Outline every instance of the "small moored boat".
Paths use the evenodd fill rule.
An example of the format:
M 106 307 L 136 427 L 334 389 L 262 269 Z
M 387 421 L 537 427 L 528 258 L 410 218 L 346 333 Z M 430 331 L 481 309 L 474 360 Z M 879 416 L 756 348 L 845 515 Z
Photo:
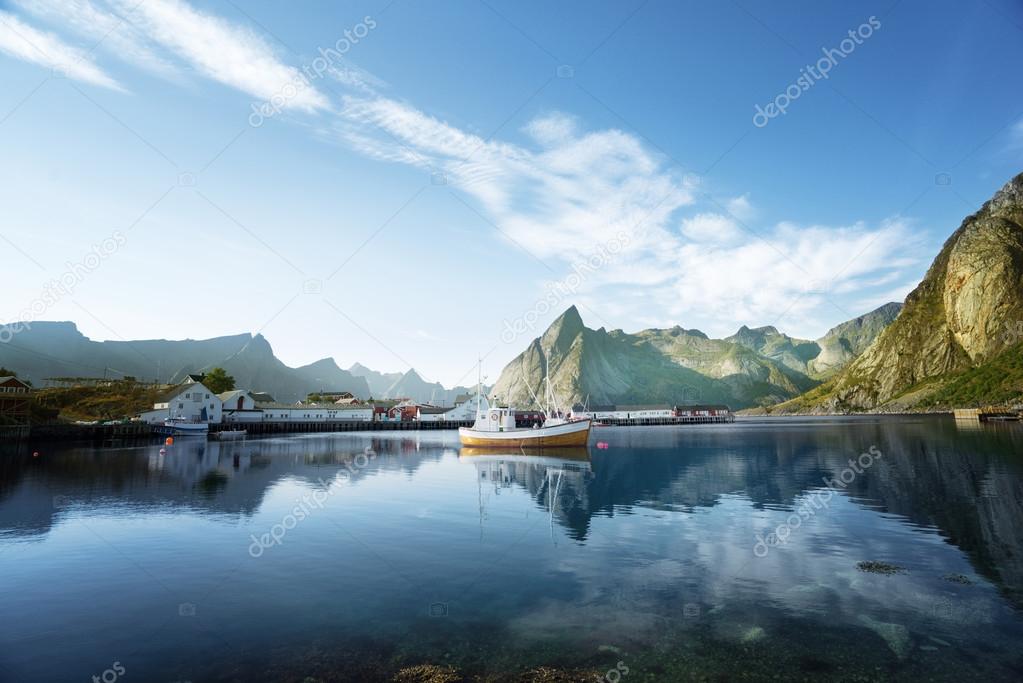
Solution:
M 474 426 L 470 428 L 463 427 L 459 429 L 460 440 L 463 446 L 484 447 L 556 447 L 583 446 L 587 444 L 591 423 L 590 419 L 574 420 L 564 420 L 560 418 L 552 418 L 545 420 L 543 424 L 538 426 L 520 428 L 516 426 L 514 411 L 511 407 L 494 407 L 489 410 L 478 414 Z
M 207 422 L 192 422 L 180 417 L 165 419 L 163 425 L 158 425 L 154 426 L 154 432 L 161 435 L 180 436 L 205 436 L 208 434 L 209 426 Z
M 480 376 L 477 389 L 477 415 L 473 427 L 459 427 L 459 435 L 462 446 L 483 447 L 534 447 L 539 448 L 548 447 L 587 446 L 591 422 L 590 418 L 575 420 L 562 418 L 549 378 L 545 379 L 547 404 L 544 410 L 545 418 L 542 424 L 535 424 L 531 427 L 517 427 L 514 408 L 510 406 L 502 407 L 496 404 L 483 411 L 481 406 L 482 380 Z

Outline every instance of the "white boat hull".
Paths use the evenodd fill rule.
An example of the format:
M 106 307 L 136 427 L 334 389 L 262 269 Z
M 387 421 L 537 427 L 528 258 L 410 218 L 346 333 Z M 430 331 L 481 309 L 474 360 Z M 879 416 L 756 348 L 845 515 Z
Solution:
M 459 428 L 460 443 L 465 446 L 488 447 L 546 447 L 583 446 L 587 445 L 591 422 L 587 419 L 564 423 L 548 427 L 528 428 L 500 431 L 478 430 L 474 428 Z

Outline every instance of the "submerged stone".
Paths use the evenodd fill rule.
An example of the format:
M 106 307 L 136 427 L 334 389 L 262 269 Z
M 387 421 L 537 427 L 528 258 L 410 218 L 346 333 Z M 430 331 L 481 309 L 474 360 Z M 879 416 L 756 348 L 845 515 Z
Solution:
M 741 642 L 748 644 L 756 642 L 763 639 L 766 635 L 766 633 L 762 627 L 758 626 L 753 626 L 744 632 L 741 638 Z
M 394 683 L 459 683 L 464 680 L 457 670 L 451 667 L 428 664 L 423 664 L 401 669 L 393 678 Z
M 860 615 L 859 619 L 866 627 L 885 640 L 890 650 L 900 659 L 904 659 L 910 652 L 912 648 L 912 643 L 909 631 L 904 625 L 878 621 L 867 615 Z
M 972 585 L 973 581 L 966 576 L 962 574 L 957 574 L 953 573 L 951 574 L 947 574 L 942 578 L 947 581 L 964 585 Z
M 880 561 L 862 561 L 857 564 L 857 568 L 861 571 L 871 573 L 889 575 L 905 572 L 903 567 L 889 563 Z

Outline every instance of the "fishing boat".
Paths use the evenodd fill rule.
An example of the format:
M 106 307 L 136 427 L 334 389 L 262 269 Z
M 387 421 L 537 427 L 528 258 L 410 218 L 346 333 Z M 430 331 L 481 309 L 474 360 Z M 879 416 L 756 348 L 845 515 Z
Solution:
M 155 425 L 153 429 L 154 433 L 163 435 L 178 436 L 205 436 L 208 434 L 209 426 L 207 422 L 193 422 L 180 417 L 165 419 L 162 425 Z
M 477 414 L 473 427 L 459 427 L 459 435 L 462 446 L 483 447 L 544 448 L 549 447 L 586 446 L 592 421 L 588 418 L 575 420 L 562 417 L 562 412 L 558 409 L 549 378 L 545 378 L 547 405 L 543 406 L 544 422 L 530 427 L 517 427 L 514 408 L 510 405 L 503 407 L 496 403 L 484 411 L 481 406 L 482 377 L 479 378 L 477 392 Z

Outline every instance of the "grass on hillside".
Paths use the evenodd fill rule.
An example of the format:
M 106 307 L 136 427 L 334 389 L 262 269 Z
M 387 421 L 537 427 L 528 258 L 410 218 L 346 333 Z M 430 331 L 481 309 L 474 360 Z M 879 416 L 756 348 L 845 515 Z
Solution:
M 149 409 L 166 387 L 149 384 L 141 384 L 133 381 L 121 380 L 102 386 L 84 386 L 47 388 L 34 391 L 34 401 L 38 409 L 36 413 L 53 415 L 55 412 L 59 419 L 74 421 L 101 421 L 127 418 Z
M 967 407 L 1016 402 L 1023 400 L 1023 343 L 1019 343 L 1005 350 L 993 359 L 977 367 L 966 370 L 951 376 L 943 382 L 943 386 L 921 402 L 919 407 Z

